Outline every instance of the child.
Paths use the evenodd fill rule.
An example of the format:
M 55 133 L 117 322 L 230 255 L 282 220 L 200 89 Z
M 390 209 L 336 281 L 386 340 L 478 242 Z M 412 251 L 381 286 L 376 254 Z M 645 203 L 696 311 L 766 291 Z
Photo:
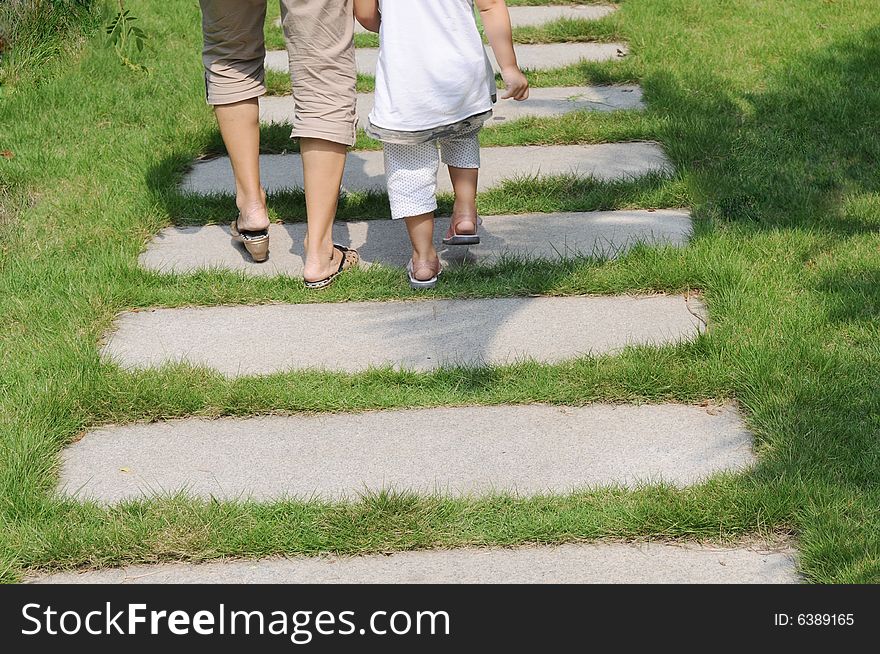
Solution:
M 473 15 L 475 1 L 506 86 L 505 99 L 526 100 L 530 85 L 518 67 L 513 46 L 510 19 L 505 0 L 354 0 L 356 18 L 368 30 L 380 32 L 380 49 L 376 75 L 375 102 L 366 132 L 383 142 L 387 185 L 393 219 L 404 218 L 414 250 L 407 269 L 411 287 L 418 289 L 433 288 L 442 269 L 433 241 L 437 175 L 440 158 L 448 165 L 455 196 L 452 220 L 443 242 L 447 245 L 479 244 L 476 198 L 480 156 L 478 136 L 483 123 L 491 116 L 495 93 L 494 76 Z

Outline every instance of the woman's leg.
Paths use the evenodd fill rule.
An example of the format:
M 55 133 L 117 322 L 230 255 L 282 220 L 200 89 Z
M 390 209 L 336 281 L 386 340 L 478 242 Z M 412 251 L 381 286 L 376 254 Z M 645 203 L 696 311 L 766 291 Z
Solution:
M 436 179 L 439 162 L 439 156 L 436 141 L 422 144 L 404 145 L 387 143 L 383 146 L 388 195 L 393 219 L 404 219 L 412 244 L 412 260 L 416 279 L 429 279 L 436 275 L 438 257 L 434 243 L 434 213 L 437 207 L 436 194 Z M 419 264 L 431 264 L 420 268 Z
M 205 67 L 207 102 L 214 106 L 220 130 L 232 163 L 236 184 L 236 202 L 241 215 L 238 225 L 242 230 L 257 231 L 265 229 L 269 223 L 264 194 L 261 187 L 259 164 L 259 112 L 258 97 L 265 93 L 264 74 L 265 51 L 263 30 L 266 10 L 266 0 L 200 0 L 203 17 L 204 48 L 203 61 Z
M 257 97 L 235 103 L 215 106 L 215 113 L 224 142 L 232 164 L 236 186 L 236 203 L 240 213 L 238 224 L 239 229 L 249 231 L 258 231 L 266 229 L 269 225 L 269 221 L 265 194 L 261 186 L 259 159 L 260 134 L 259 127 L 259 106 Z
M 306 261 L 303 274 L 305 281 L 315 281 L 323 279 L 337 271 L 343 254 L 333 247 L 332 230 L 337 208 L 347 149 L 346 145 L 316 138 L 300 138 L 300 147 L 304 171 L 304 182 L 308 223 L 305 244 Z
M 332 228 L 336 213 L 347 148 L 355 142 L 356 114 L 356 72 L 353 42 L 353 0 L 282 0 L 282 22 L 288 46 L 295 112 L 292 136 L 299 139 L 303 162 L 308 224 L 308 234 L 305 241 L 306 259 L 303 277 L 308 281 L 318 281 L 337 271 L 342 254 L 333 247 Z

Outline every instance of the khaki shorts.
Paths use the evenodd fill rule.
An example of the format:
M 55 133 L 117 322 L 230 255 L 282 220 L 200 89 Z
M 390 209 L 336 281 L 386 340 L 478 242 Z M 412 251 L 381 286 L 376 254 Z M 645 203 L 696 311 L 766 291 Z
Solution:
M 318 138 L 347 145 L 354 144 L 357 120 L 356 107 L 356 70 L 353 43 L 353 21 L 352 0 L 281 0 L 281 18 L 287 42 L 295 110 L 292 137 Z M 204 39 L 203 62 L 205 67 L 207 102 L 212 105 L 229 104 L 261 96 L 266 92 L 264 67 L 265 49 L 263 33 L 267 0 L 201 0 Z

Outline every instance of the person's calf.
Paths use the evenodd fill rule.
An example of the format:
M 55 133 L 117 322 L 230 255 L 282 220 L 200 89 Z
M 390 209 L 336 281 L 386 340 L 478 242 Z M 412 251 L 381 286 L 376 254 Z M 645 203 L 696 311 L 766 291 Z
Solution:
M 434 214 L 433 212 L 405 218 L 405 222 L 412 245 L 412 254 L 413 268 L 417 271 L 415 275 L 416 279 L 428 279 L 437 273 L 429 273 L 429 269 L 433 269 L 435 264 L 439 259 L 433 240 L 434 230 Z M 420 264 L 430 264 L 430 266 L 420 266 Z
M 478 221 L 476 201 L 479 170 L 475 168 L 460 168 L 449 166 L 449 172 L 455 195 L 452 218 L 450 228 L 450 233 L 467 234 L 476 234 Z

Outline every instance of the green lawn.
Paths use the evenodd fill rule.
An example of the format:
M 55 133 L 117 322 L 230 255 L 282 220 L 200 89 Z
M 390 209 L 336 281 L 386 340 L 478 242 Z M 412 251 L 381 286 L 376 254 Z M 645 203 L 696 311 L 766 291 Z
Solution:
M 604 19 L 597 21 L 573 20 L 558 20 L 539 27 L 519 27 L 514 29 L 514 40 L 519 43 L 536 43 L 598 41 L 613 41 L 621 37 L 617 28 L 616 14 L 612 14 Z M 279 3 L 273 2 L 267 5 L 266 28 L 266 45 L 268 49 L 284 49 L 285 45 L 282 29 L 278 23 L 280 16 Z M 507 5 L 512 6 L 570 5 L 596 4 L 609 5 L 614 2 L 571 0 L 508 0 Z M 378 47 L 378 35 L 371 33 L 356 33 L 355 41 L 356 47 Z
M 558 20 L 539 27 L 518 27 L 514 29 L 514 42 L 526 44 L 594 41 L 605 42 L 624 40 L 619 13 L 615 12 L 600 20 Z M 574 86 L 588 81 L 594 83 L 621 83 L 637 80 L 636 72 L 625 64 L 600 62 L 575 65 L 549 71 L 526 71 L 531 83 L 537 86 Z M 266 19 L 266 48 L 272 50 L 280 50 L 285 48 L 283 33 L 277 23 L 280 11 L 277 3 L 270 3 Z M 274 71 L 267 71 L 267 83 L 270 95 L 285 95 L 290 93 L 290 82 L 287 74 Z M 509 6 L 584 4 L 613 4 L 602 2 L 579 2 L 575 0 L 514 0 L 507 2 Z M 356 47 L 378 47 L 378 34 L 355 34 Z M 375 86 L 373 76 L 358 74 L 358 92 L 371 92 Z
M 152 40 L 139 60 L 149 72 L 126 69 L 103 44 L 92 21 L 85 28 L 94 38 L 66 38 L 27 69 L 5 56 L 0 117 L 0 173 L 0 580 L 15 581 L 28 571 L 281 553 L 370 552 L 443 546 L 596 540 L 794 538 L 803 575 L 812 582 L 880 582 L 880 68 L 880 28 L 874 27 L 877 5 L 863 0 L 626 0 L 601 33 L 628 40 L 633 54 L 627 61 L 533 77 L 540 84 L 638 79 L 650 105 L 646 114 L 584 115 L 510 126 L 484 134 L 486 144 L 558 143 L 651 138 L 660 141 L 679 170 L 677 176 L 613 184 L 566 180 L 512 184 L 479 198 L 482 213 L 690 205 L 698 221 L 697 236 L 686 250 L 640 247 L 622 259 L 543 265 L 505 261 L 490 269 L 453 269 L 435 295 L 457 297 L 670 291 L 701 292 L 709 305 L 712 331 L 693 343 L 661 349 L 631 348 L 618 357 L 584 358 L 553 367 L 533 364 L 419 374 L 377 370 L 362 374 L 296 373 L 233 380 L 181 366 L 130 374 L 99 360 L 96 345 L 119 311 L 142 307 L 271 302 L 329 302 L 412 297 L 401 272 L 378 269 L 347 275 L 327 294 L 307 294 L 294 280 L 246 278 L 229 272 L 167 277 L 139 270 L 136 257 L 156 230 L 173 223 L 225 222 L 235 211 L 230 197 L 199 201 L 174 190 L 192 159 L 219 150 L 216 128 L 203 99 L 198 4 L 185 0 L 126 2 Z M 108 508 L 54 498 L 59 450 L 94 425 L 161 418 L 542 401 L 552 403 L 679 401 L 712 402 L 735 398 L 755 434 L 761 464 L 748 474 L 720 476 L 692 489 L 593 490 L 562 497 L 455 500 L 380 493 L 349 504 L 204 502 L 181 496 Z M 345 197 L 341 216 L 380 218 L 388 210 L 383 195 Z M 290 193 L 270 200 L 277 219 L 302 220 L 302 198 Z M 268 130 L 267 149 L 284 148 L 282 134 Z

